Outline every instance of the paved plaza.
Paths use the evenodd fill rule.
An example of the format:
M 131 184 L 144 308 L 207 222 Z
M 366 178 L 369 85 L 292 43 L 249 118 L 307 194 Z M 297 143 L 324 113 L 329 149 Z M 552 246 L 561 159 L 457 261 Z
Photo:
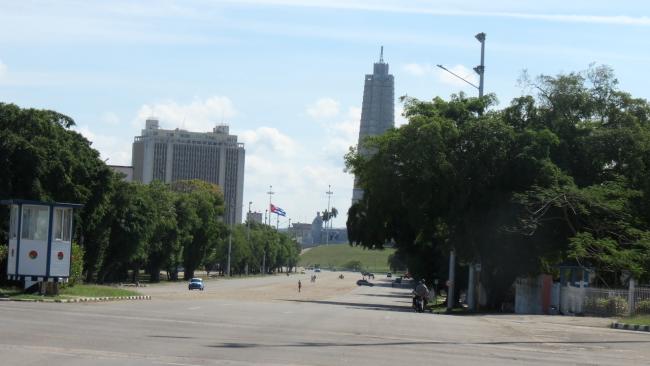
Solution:
M 348 365 L 363 366 L 416 364 L 421 365 L 650 365 L 650 334 L 609 329 L 607 319 L 566 317 L 501 315 L 455 316 L 413 313 L 409 309 L 409 290 L 390 287 L 389 282 L 378 278 L 376 287 L 355 287 L 358 274 L 347 273 L 344 280 L 337 279 L 338 273 L 321 272 L 315 284 L 309 281 L 310 274 L 272 277 L 206 281 L 206 291 L 187 291 L 186 283 L 164 284 L 143 288 L 142 293 L 152 296 L 152 300 L 75 304 L 0 302 L 0 360 L 2 365 L 230 365 Z M 299 278 L 303 284 L 302 293 L 296 292 Z

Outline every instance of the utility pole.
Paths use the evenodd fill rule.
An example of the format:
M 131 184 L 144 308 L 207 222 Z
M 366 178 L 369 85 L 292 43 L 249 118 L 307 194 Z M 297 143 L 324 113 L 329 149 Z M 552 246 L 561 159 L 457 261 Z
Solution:
M 326 245 L 328 245 L 329 241 L 329 229 L 328 225 L 330 224 L 331 219 L 330 206 L 330 202 L 331 196 L 333 193 L 331 190 L 331 185 L 328 185 L 328 190 L 326 193 L 328 196 L 328 200 L 327 211 L 328 219 L 325 223 L 326 231 Z M 382 53 L 383 51 L 383 46 L 382 48 Z

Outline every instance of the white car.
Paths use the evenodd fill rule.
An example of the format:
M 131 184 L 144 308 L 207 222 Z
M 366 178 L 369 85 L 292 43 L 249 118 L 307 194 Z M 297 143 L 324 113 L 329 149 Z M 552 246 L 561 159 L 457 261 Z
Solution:
M 204 289 L 204 284 L 202 279 L 200 278 L 192 278 L 189 283 L 188 286 L 188 290 L 198 289 L 199 290 L 203 291 Z

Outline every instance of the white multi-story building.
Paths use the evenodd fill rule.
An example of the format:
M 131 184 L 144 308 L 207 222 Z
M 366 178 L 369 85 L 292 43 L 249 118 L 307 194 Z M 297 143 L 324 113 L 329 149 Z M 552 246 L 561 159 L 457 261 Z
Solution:
M 199 133 L 179 129 L 171 130 L 160 129 L 157 119 L 147 119 L 145 128 L 140 136 L 135 137 L 132 152 L 133 180 L 147 184 L 154 180 L 170 183 L 181 180 L 198 179 L 219 185 L 223 189 L 225 202 L 224 223 L 241 223 L 242 215 L 245 153 L 244 144 L 237 142 L 237 136 L 229 134 L 229 127 L 225 125 L 217 125 L 212 132 Z

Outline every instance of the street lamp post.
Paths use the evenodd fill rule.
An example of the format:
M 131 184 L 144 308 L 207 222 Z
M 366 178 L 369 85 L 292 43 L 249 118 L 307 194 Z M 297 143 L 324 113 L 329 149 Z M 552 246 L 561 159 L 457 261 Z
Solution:
M 475 35 L 475 37 L 481 44 L 481 55 L 480 64 L 472 69 L 479 75 L 479 84 L 478 86 L 455 73 L 438 63 L 436 66 L 468 84 L 477 89 L 479 93 L 479 98 L 483 98 L 484 88 L 484 75 L 485 67 L 484 63 L 485 45 L 485 41 L 486 37 L 485 33 L 482 32 Z
M 326 233 L 326 245 L 330 244 L 329 243 L 329 226 L 331 218 L 330 206 L 330 202 L 331 196 L 333 193 L 331 190 L 331 185 L 328 185 L 328 190 L 326 193 L 328 196 L 328 200 L 327 211 L 328 219 L 325 223 Z
M 481 60 L 480 65 L 474 67 L 474 71 L 480 76 L 478 91 L 479 91 L 479 98 L 483 97 L 484 77 L 484 72 L 485 70 L 484 61 L 485 41 L 486 37 L 485 33 L 481 32 L 474 36 L 481 44 Z
M 486 34 L 482 32 L 475 35 L 475 37 L 481 44 L 481 51 L 480 64 L 472 69 L 479 75 L 479 84 L 478 86 L 451 71 L 439 64 L 436 66 L 442 69 L 463 81 L 477 89 L 479 94 L 479 98 L 483 98 L 484 88 L 484 74 L 485 70 L 484 59 Z M 454 295 L 455 277 L 455 252 L 453 247 L 450 252 L 449 263 L 449 276 L 448 287 L 447 310 L 450 311 L 453 307 L 454 303 L 453 299 Z M 469 279 L 467 295 L 468 308 L 471 310 L 475 310 L 476 306 L 475 291 L 475 264 L 470 262 L 469 269 Z

